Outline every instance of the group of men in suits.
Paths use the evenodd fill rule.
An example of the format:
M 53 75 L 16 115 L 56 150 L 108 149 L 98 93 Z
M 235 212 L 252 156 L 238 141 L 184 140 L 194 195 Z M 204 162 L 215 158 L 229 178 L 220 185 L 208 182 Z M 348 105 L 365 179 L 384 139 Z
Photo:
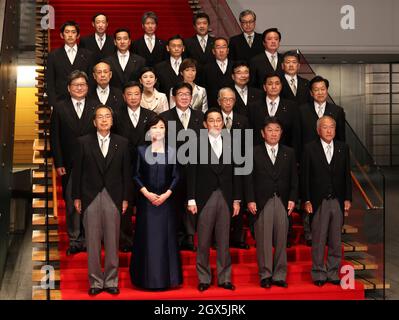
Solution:
M 290 215 L 298 196 L 298 179 L 296 170 L 300 168 L 301 192 L 300 197 L 305 210 L 305 237 L 310 246 L 313 237 L 313 279 L 317 285 L 323 285 L 327 279 L 337 283 L 338 245 L 340 235 L 328 236 L 333 255 L 326 269 L 321 258 L 321 247 L 327 240 L 326 229 L 338 233 L 338 224 L 343 222 L 338 213 L 350 208 L 349 158 L 345 142 L 345 115 L 342 108 L 327 102 L 329 81 L 318 76 L 309 81 L 299 76 L 299 56 L 294 50 L 281 55 L 278 51 L 282 35 L 277 28 L 267 29 L 262 35 L 255 32 L 256 14 L 250 10 L 244 10 L 239 17 L 243 32 L 229 40 L 222 37 L 212 37 L 209 33 L 210 18 L 202 12 L 194 16 L 193 23 L 196 34 L 185 40 L 177 35 L 164 42 L 155 36 L 159 18 L 152 12 L 144 13 L 142 20 L 144 36 L 133 42 L 128 28 L 118 28 L 112 37 L 106 33 L 108 23 L 106 15 L 99 13 L 93 17 L 94 34 L 77 41 L 80 35 L 79 25 L 71 20 L 63 24 L 59 32 L 66 45 L 49 53 L 46 74 L 48 100 L 53 109 L 51 117 L 51 144 L 56 170 L 61 178 L 66 207 L 69 242 L 68 255 L 88 250 L 91 294 L 96 294 L 105 288 L 111 293 L 118 293 L 115 277 L 115 246 L 127 252 L 132 248 L 133 228 L 134 186 L 125 179 L 135 165 L 136 148 L 145 142 L 144 124 L 155 114 L 140 106 L 143 89 L 138 80 L 141 69 L 149 64 L 158 72 L 159 89 L 167 94 L 172 93 L 175 107 L 160 114 L 170 123 L 174 123 L 177 134 L 191 129 L 199 136 L 200 128 L 208 129 L 213 158 L 217 163 L 211 166 L 191 165 L 182 167 L 182 175 L 175 196 L 180 224 L 178 237 L 181 250 L 195 250 L 194 235 L 197 230 L 199 237 L 197 261 L 200 291 L 206 290 L 210 283 L 208 252 L 214 239 L 218 253 L 219 285 L 227 289 L 234 289 L 231 279 L 231 262 L 228 252 L 229 245 L 247 250 L 242 217 L 245 211 L 253 217 L 253 230 L 256 238 L 261 286 L 268 288 L 273 284 L 286 287 L 286 249 Z M 236 129 L 243 133 L 239 149 L 244 149 L 245 130 L 252 130 L 254 167 L 251 175 L 242 179 L 231 173 L 236 165 L 222 163 L 223 140 L 220 134 L 223 127 L 231 135 Z M 100 233 L 93 233 L 89 226 L 99 222 L 89 213 L 101 207 L 106 221 L 110 212 L 125 213 L 104 233 L 118 238 L 118 243 L 106 240 L 111 251 L 108 271 L 101 275 L 97 264 Z M 205 114 L 191 108 L 193 87 L 183 82 L 178 70 L 185 56 L 197 60 L 198 82 L 206 88 L 210 108 Z M 121 168 L 123 184 L 114 190 L 106 176 Z M 327 160 L 316 162 L 313 153 L 320 153 L 320 146 L 333 145 L 325 155 Z M 273 242 L 276 249 L 274 268 L 271 264 L 271 248 Z M 92 144 L 97 145 L 94 154 L 87 154 Z M 82 220 L 79 213 L 88 211 L 88 216 Z M 179 149 L 187 140 L 176 142 Z M 102 204 L 109 199 L 114 207 Z M 107 138 L 104 148 L 100 135 Z M 89 177 L 103 176 L 90 182 Z M 319 169 L 320 175 L 312 175 Z

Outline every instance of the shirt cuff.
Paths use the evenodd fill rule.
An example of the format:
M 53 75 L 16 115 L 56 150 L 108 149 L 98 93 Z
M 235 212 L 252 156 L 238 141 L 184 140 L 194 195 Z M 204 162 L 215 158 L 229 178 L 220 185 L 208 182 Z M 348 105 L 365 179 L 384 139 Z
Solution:
M 194 205 L 195 206 L 196 205 L 196 201 L 194 199 L 190 199 L 188 202 L 188 206 L 193 206 Z

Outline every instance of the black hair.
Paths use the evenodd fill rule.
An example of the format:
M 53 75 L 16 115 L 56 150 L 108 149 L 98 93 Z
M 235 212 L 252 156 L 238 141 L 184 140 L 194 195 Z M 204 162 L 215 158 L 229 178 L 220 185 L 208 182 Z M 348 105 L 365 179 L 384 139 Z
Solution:
M 279 73 L 275 71 L 271 72 L 270 72 L 265 75 L 263 80 L 263 84 L 265 84 L 269 78 L 273 77 L 277 77 L 279 78 L 281 83 L 282 83 L 282 78 L 280 74 L 281 73 Z
M 266 29 L 262 34 L 262 40 L 265 41 L 265 38 L 268 33 L 273 32 L 277 33 L 279 37 L 280 42 L 281 41 L 281 37 L 282 39 L 280 31 L 276 28 L 268 28 L 270 29 Z
M 234 73 L 237 68 L 242 67 L 248 67 L 246 68 L 250 69 L 249 65 L 247 61 L 241 60 L 242 61 L 237 61 L 233 63 L 232 67 L 233 73 Z
M 93 120 L 95 120 L 97 111 L 99 109 L 104 108 L 108 109 L 111 113 L 112 119 L 114 118 L 114 112 L 112 108 L 110 106 L 102 104 L 100 104 L 96 106 L 93 112 L 93 117 L 92 115 Z
M 192 95 L 193 88 L 192 88 L 191 84 L 190 84 L 186 82 L 178 82 L 172 89 L 172 96 L 176 97 L 177 91 L 183 88 L 186 88 L 190 90 L 190 94 Z
M 141 94 L 143 91 L 143 86 L 137 81 L 130 81 L 128 82 L 123 85 L 123 89 L 122 92 L 125 93 L 126 89 L 133 87 L 139 87 Z
M 172 36 L 167 40 L 167 44 L 169 45 L 171 41 L 176 40 L 181 40 L 183 43 L 184 46 L 184 41 L 182 37 L 178 34 L 177 34 L 173 36 Z
M 126 32 L 128 34 L 129 40 L 131 37 L 130 29 L 129 28 L 125 28 L 125 27 L 123 28 L 119 28 L 115 30 L 114 35 L 114 39 L 116 39 L 116 35 L 121 32 Z
M 285 52 L 283 56 L 283 62 L 286 57 L 295 57 L 298 61 L 298 62 L 300 61 L 300 57 L 299 53 L 295 50 L 292 50 Z
M 213 107 L 211 108 L 210 108 L 205 112 L 204 117 L 204 121 L 206 122 L 210 113 L 214 113 L 215 112 L 220 114 L 223 120 L 223 115 L 221 110 L 217 108 Z
M 64 31 L 67 26 L 71 26 L 75 27 L 76 30 L 78 35 L 80 34 L 80 28 L 78 23 L 72 20 L 70 20 L 65 22 L 61 25 L 60 29 L 60 33 L 64 33 Z
M 195 25 L 197 20 L 201 18 L 205 18 L 207 20 L 208 24 L 210 24 L 210 20 L 209 15 L 203 12 L 202 12 L 195 14 L 193 17 L 193 25 Z
M 152 72 L 155 76 L 156 80 L 158 78 L 157 75 L 157 74 L 154 68 L 152 67 L 146 66 L 142 68 L 139 75 L 139 79 L 141 78 L 144 73 L 148 72 Z
M 86 84 L 89 84 L 89 80 L 87 75 L 86 72 L 79 70 L 73 70 L 68 76 L 67 80 L 67 84 L 68 86 L 71 85 L 72 81 L 79 78 L 84 78 L 86 82 Z
M 262 130 L 264 130 L 268 125 L 272 124 L 276 124 L 280 126 L 281 130 L 283 130 L 283 128 L 282 124 L 279 119 L 275 116 L 271 117 L 266 117 L 263 124 Z
M 95 22 L 95 20 L 98 16 L 102 15 L 105 16 L 107 22 L 108 20 L 108 19 L 107 15 L 101 12 L 98 12 L 100 13 L 95 13 L 97 14 L 93 15 L 92 20 L 92 22 Z
M 309 87 L 311 91 L 313 86 L 313 85 L 318 82 L 324 82 L 327 89 L 329 88 L 329 81 L 321 76 L 317 75 L 312 79 L 310 80 Z

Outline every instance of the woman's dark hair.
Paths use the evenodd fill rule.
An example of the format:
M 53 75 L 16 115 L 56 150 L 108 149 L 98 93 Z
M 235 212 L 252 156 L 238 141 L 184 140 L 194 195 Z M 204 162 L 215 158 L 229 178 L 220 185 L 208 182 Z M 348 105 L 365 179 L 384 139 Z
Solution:
M 164 123 L 165 129 L 165 145 L 166 147 L 167 135 L 167 127 L 168 125 L 166 119 L 159 115 L 155 115 L 151 117 L 150 117 L 145 125 L 146 144 L 151 144 L 150 135 L 149 137 L 151 127 L 155 125 L 160 121 L 161 121 Z

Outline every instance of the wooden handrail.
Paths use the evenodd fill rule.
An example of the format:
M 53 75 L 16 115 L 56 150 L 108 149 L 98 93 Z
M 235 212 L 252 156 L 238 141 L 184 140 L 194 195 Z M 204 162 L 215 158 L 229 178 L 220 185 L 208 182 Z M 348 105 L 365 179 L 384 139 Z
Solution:
M 354 183 L 360 192 L 362 197 L 366 203 L 369 208 L 372 209 L 376 207 L 374 206 L 364 190 L 360 184 L 358 180 L 355 176 L 353 172 L 351 170 L 351 176 Z
M 52 167 L 52 181 L 53 205 L 53 214 L 56 219 L 58 216 L 58 208 L 57 189 L 57 176 L 56 171 L 54 165 Z

